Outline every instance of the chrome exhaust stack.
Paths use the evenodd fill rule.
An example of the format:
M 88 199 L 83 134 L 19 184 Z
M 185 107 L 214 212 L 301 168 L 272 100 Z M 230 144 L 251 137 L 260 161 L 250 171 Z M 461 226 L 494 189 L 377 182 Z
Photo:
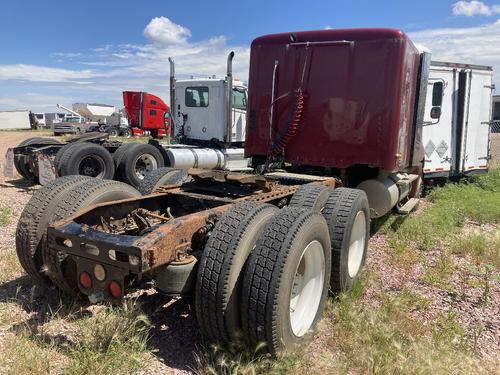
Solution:
M 228 56 L 227 61 L 227 74 L 226 76 L 227 94 L 226 123 L 226 133 L 227 131 L 226 139 L 226 143 L 229 144 L 232 142 L 232 88 L 233 84 L 232 67 L 232 61 L 234 57 L 234 51 L 231 51 Z
M 176 83 L 175 74 L 175 65 L 174 61 L 170 56 L 168 59 L 170 66 L 170 107 L 171 125 L 175 127 L 175 110 L 176 112 L 175 105 L 175 81 Z

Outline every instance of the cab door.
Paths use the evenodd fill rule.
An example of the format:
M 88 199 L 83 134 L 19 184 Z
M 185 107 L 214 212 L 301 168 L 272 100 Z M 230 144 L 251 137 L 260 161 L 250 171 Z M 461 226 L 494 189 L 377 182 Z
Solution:
M 422 137 L 425 155 L 424 170 L 424 174 L 436 174 L 448 176 L 452 168 L 453 159 L 452 134 L 455 121 L 455 111 L 456 69 L 431 69 L 428 84 Z

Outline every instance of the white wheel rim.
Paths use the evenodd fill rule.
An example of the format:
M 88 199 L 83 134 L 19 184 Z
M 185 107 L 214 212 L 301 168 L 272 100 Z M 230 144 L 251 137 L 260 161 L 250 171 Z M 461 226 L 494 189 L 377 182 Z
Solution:
M 144 179 L 145 175 L 146 174 L 156 169 L 157 169 L 157 162 L 153 155 L 149 154 L 142 154 L 137 160 L 135 164 L 135 171 L 137 176 L 140 180 Z
M 360 269 L 362 262 L 365 248 L 366 236 L 366 217 L 364 211 L 359 211 L 356 216 L 352 227 L 349 245 L 348 260 L 348 272 L 350 277 L 353 278 L 357 275 Z
M 324 250 L 322 245 L 319 241 L 314 240 L 305 247 L 298 265 L 296 271 L 293 281 L 289 307 L 291 328 L 295 336 L 300 337 L 307 333 L 311 327 L 317 314 L 323 292 L 325 273 L 325 263 Z

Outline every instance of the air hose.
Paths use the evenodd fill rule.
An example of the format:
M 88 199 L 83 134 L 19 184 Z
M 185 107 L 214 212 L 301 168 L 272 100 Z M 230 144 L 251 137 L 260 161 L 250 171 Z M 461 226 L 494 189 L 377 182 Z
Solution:
M 290 142 L 298 132 L 301 124 L 304 106 L 304 95 L 301 89 L 295 90 L 295 104 L 292 116 L 291 116 L 285 131 L 282 135 L 278 134 L 276 141 L 272 144 L 270 152 L 271 156 L 275 157 L 283 153 L 286 148 Z

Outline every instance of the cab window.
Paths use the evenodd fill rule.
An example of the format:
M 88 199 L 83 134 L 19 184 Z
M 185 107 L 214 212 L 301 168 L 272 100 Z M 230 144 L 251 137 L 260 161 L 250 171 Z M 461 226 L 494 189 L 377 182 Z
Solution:
M 247 109 L 247 103 L 246 90 L 235 88 L 233 88 L 232 107 L 236 109 L 245 110 Z
M 187 87 L 185 91 L 185 105 L 188 107 L 208 107 L 209 103 L 209 87 Z

